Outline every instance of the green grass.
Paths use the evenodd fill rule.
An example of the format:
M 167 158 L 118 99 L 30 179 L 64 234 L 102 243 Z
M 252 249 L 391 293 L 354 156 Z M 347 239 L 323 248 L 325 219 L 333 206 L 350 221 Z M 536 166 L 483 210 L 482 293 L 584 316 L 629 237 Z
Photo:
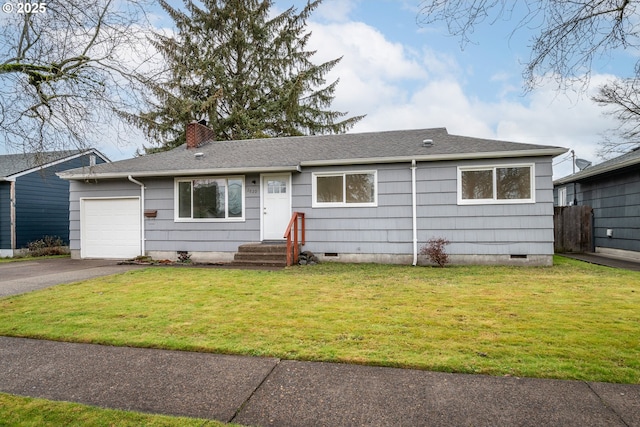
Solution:
M 415 368 L 440 371 L 630 383 L 640 383 L 640 273 L 606 268 L 558 257 L 553 268 L 460 266 L 443 269 L 405 266 L 325 264 L 273 272 L 191 268 L 150 268 L 0 299 L 0 335 L 210 352 Z
M 20 427 L 63 426 L 101 426 L 136 427 L 140 426 L 153 427 L 212 427 L 231 426 L 216 421 L 179 417 L 145 414 L 134 412 L 105 409 L 67 402 L 57 402 L 10 395 L 0 393 L 0 425 Z
M 27 256 L 10 257 L 4 258 L 0 258 L 0 263 L 16 262 L 25 261 L 34 261 L 46 259 L 69 258 L 71 255 L 61 255 L 39 256 L 33 256 L 25 255 Z

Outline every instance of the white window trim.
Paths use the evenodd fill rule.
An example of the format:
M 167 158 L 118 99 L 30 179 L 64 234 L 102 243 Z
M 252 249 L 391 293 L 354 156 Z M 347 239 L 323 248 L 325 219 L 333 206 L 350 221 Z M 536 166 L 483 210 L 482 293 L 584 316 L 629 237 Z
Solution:
M 312 173 L 312 208 L 356 207 L 378 207 L 378 191 L 377 170 L 348 170 L 350 171 L 330 172 L 316 172 Z M 343 176 L 343 198 L 346 194 L 346 180 L 345 176 L 351 174 L 373 174 L 374 178 L 374 201 L 366 203 L 346 203 L 346 201 L 325 203 L 317 201 L 317 178 L 322 177 Z
M 174 222 L 206 222 L 210 223 L 231 222 L 245 222 L 246 196 L 246 189 L 245 176 L 240 175 L 238 176 L 208 176 L 186 177 L 174 178 Z M 242 213 L 241 217 L 213 218 L 183 218 L 179 217 L 179 182 L 188 182 L 196 180 L 210 180 L 212 179 L 225 179 L 228 186 L 228 180 L 239 179 L 242 181 Z M 225 205 L 228 209 L 228 199 L 229 193 L 227 189 L 225 192 Z M 192 202 L 192 207 L 191 211 L 193 216 L 193 199 Z M 228 216 L 228 210 L 224 213 Z
M 567 199 L 567 186 L 558 188 L 557 193 L 558 200 L 557 201 L 557 205 L 561 207 L 568 206 Z
M 535 203 L 535 195 L 536 191 L 535 182 L 535 163 L 522 163 L 520 164 L 500 164 L 492 165 L 470 166 L 458 166 L 457 171 L 457 201 L 458 205 L 472 205 L 495 204 L 520 204 Z M 530 176 L 530 181 L 531 197 L 527 199 L 497 199 L 496 173 L 496 169 L 501 168 L 514 168 L 516 167 L 529 167 L 531 171 Z M 484 171 L 489 170 L 493 171 L 493 197 L 490 199 L 462 199 L 462 173 L 468 171 Z

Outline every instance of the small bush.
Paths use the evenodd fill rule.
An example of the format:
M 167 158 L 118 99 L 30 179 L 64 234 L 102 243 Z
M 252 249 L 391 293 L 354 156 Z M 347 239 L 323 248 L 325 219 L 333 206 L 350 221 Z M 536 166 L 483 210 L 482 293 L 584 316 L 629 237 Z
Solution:
M 440 267 L 444 267 L 449 261 L 448 255 L 445 250 L 445 246 L 451 242 L 443 238 L 431 238 L 427 243 L 427 245 L 423 246 L 420 251 L 420 255 L 426 255 L 430 261 L 436 264 Z
M 45 236 L 41 239 L 37 240 L 28 243 L 27 246 L 29 256 L 33 256 L 35 257 L 40 256 L 63 255 L 68 254 L 68 249 L 61 238 L 56 236 Z

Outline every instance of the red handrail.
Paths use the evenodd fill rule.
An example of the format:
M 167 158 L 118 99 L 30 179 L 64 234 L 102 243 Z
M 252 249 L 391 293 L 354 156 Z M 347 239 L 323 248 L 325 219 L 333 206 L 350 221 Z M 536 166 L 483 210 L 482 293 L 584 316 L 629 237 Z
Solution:
M 302 212 L 294 212 L 283 236 L 287 239 L 287 266 L 297 263 L 299 259 L 299 250 L 298 237 L 299 235 L 298 226 L 300 223 L 301 234 L 300 245 L 305 245 L 305 214 Z M 293 235 L 293 242 L 292 239 L 292 233 Z

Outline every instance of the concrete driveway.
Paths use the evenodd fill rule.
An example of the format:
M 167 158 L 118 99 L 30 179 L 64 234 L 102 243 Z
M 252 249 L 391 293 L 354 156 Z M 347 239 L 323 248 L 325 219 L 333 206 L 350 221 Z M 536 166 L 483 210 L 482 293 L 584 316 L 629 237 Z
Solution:
M 122 272 L 141 267 L 133 265 L 119 265 L 117 260 L 81 260 L 64 258 L 62 259 L 49 259 L 0 263 L 0 296 L 14 295 L 61 284 L 69 283 Z

